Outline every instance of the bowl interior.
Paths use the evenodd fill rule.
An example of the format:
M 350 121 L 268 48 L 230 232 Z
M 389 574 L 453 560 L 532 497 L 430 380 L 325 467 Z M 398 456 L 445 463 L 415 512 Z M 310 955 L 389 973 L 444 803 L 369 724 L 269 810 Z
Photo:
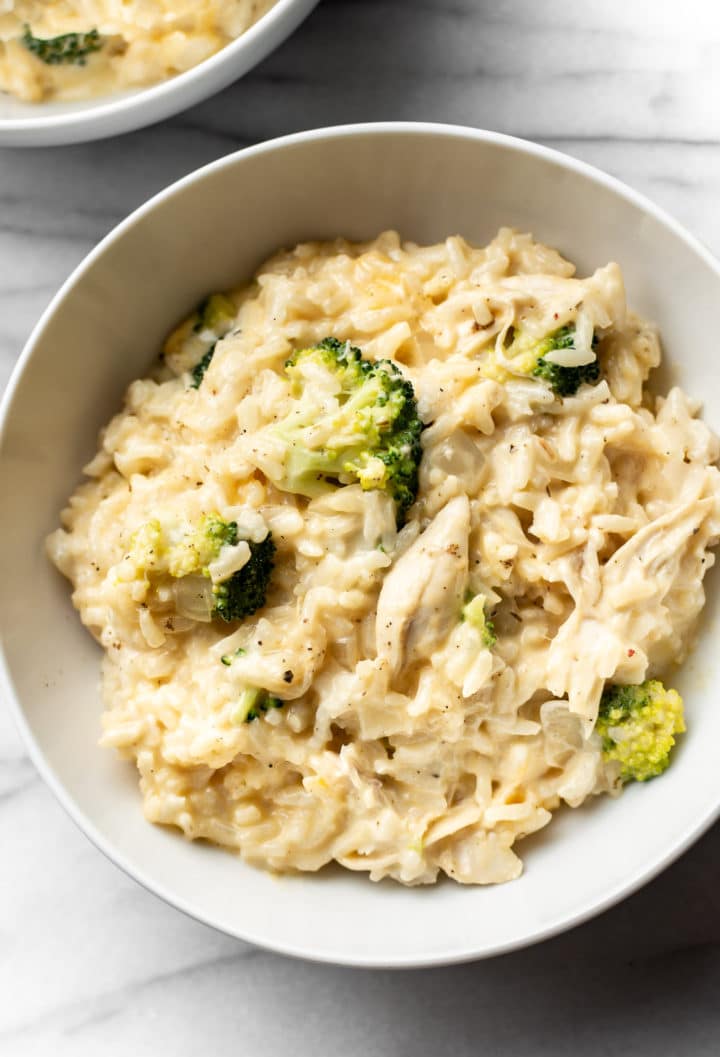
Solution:
M 720 275 L 707 254 L 647 204 L 595 173 L 558 155 L 502 137 L 437 127 L 387 126 L 306 134 L 232 156 L 177 185 L 134 215 L 101 245 L 63 289 L 36 331 L 10 395 L 0 450 L 0 493 L 3 497 L 0 579 L 7 602 L 0 610 L 9 697 L 16 696 L 18 712 L 44 773 L 84 829 L 125 868 L 173 903 L 225 931 L 288 952 L 345 963 L 399 965 L 452 961 L 509 949 L 583 919 L 649 877 L 700 832 L 716 814 L 719 797 L 712 754 L 720 736 L 720 711 L 715 706 L 717 593 L 712 591 L 698 646 L 676 682 L 685 694 L 690 726 L 674 765 L 663 779 L 574 811 L 560 811 L 544 832 L 519 847 L 527 868 L 520 880 L 497 888 L 463 888 L 451 883 L 411 891 L 334 869 L 315 876 L 274 879 L 220 850 L 187 841 L 143 821 L 134 768 L 99 747 L 99 651 L 79 624 L 65 583 L 44 558 L 43 541 L 95 447 L 97 430 L 119 406 L 125 384 L 145 371 L 166 331 L 205 293 L 238 283 L 278 247 L 311 238 L 368 238 L 391 226 L 415 241 L 434 242 L 454 232 L 484 244 L 503 223 L 519 227 L 563 251 L 585 272 L 614 258 L 623 266 L 631 306 L 659 323 L 675 380 L 704 400 L 706 419 L 720 425 L 720 366 L 705 354 L 707 328 L 720 296 Z

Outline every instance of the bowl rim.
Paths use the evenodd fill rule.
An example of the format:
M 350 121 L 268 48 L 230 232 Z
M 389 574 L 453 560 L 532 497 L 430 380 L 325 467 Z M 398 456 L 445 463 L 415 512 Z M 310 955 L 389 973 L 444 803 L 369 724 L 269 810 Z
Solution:
M 18 695 L 15 691 L 4 646 L 0 639 L 0 697 L 5 698 L 29 757 L 58 802 L 86 837 L 125 874 L 171 906 L 219 932 L 270 951 L 310 961 L 359 968 L 382 969 L 427 968 L 479 960 L 522 949 L 569 930 L 598 915 L 644 886 L 684 853 L 720 816 L 720 790 L 715 804 L 693 822 L 681 840 L 598 898 L 589 897 L 580 909 L 534 929 L 523 936 L 483 948 L 475 944 L 454 951 L 425 956 L 347 954 L 341 957 L 288 942 L 269 941 L 250 927 L 241 931 L 228 927 L 167 889 L 121 853 L 85 815 L 82 808 L 65 789 L 31 732 Z M 72 271 L 52 299 L 34 327 L 13 370 L 0 403 L 0 446 L 1 450 L 16 389 L 47 324 L 58 306 L 108 248 L 162 203 L 192 184 L 245 158 L 325 139 L 339 139 L 360 135 L 453 137 L 501 146 L 521 154 L 530 155 L 587 178 L 625 199 L 664 225 L 702 259 L 720 283 L 720 263 L 708 248 L 662 208 L 612 175 L 560 151 L 507 134 L 453 124 L 429 122 L 392 121 L 331 126 L 294 133 L 239 150 L 199 168 L 155 194 L 111 230 Z
M 76 102 L 94 104 L 69 112 L 40 112 L 35 116 L 0 118 L 0 146 L 39 146 L 86 142 L 139 129 L 162 120 L 197 104 L 241 77 L 283 41 L 284 23 L 289 23 L 288 35 L 320 0 L 276 0 L 273 6 L 244 32 L 197 65 L 175 76 L 150 85 Z M 233 64 L 246 53 L 251 53 L 257 45 L 257 58 L 251 59 L 246 66 L 240 65 L 237 74 L 232 71 Z M 215 83 L 205 96 L 203 87 L 208 80 Z M 262 47 L 269 40 L 269 48 Z

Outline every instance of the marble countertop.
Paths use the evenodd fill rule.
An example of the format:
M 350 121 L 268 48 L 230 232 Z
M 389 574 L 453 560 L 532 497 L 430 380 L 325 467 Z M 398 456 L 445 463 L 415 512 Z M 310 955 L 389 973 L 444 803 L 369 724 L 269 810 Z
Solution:
M 394 1057 L 487 1053 L 517 1057 L 715 1055 L 720 1052 L 720 830 L 718 826 L 654 883 L 600 918 L 538 947 L 486 962 L 448 969 L 390 973 L 348 970 L 304 964 L 259 951 L 189 920 L 126 878 L 77 831 L 37 776 L 5 711 L 0 708 L 0 1052 L 3 1057 L 194 1054 L 228 1048 L 241 1057 L 331 1054 Z M 204 163 L 269 136 L 336 123 L 391 119 L 430 119 L 485 127 L 535 139 L 602 167 L 651 196 L 720 254 L 720 5 L 704 0 L 647 4 L 607 0 L 324 0 L 295 36 L 251 74 L 218 97 L 160 126 L 104 143 L 43 151 L 0 150 L 0 386 L 5 382 L 34 322 L 60 284 L 100 237 L 151 194 Z

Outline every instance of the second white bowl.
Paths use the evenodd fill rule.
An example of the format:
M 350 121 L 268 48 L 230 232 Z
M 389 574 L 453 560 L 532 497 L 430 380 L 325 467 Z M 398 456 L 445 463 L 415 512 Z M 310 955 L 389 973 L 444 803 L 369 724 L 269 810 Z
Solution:
M 275 6 L 245 33 L 208 59 L 177 77 L 142 89 L 70 103 L 24 103 L 0 92 L 0 146 L 50 146 L 96 140 L 147 126 L 178 113 L 208 98 L 245 74 L 285 40 L 317 4 L 319 0 L 277 0 Z

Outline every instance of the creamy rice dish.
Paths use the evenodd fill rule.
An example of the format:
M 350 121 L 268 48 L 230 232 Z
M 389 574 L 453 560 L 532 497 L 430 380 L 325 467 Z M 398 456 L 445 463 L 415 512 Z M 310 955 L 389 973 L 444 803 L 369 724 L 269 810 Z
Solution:
M 699 404 L 677 388 L 653 397 L 644 384 L 661 357 L 656 329 L 627 309 L 620 267 L 612 262 L 583 279 L 559 253 L 512 229 L 502 229 L 487 247 L 475 248 L 457 236 L 431 247 L 405 243 L 392 231 L 368 243 L 307 243 L 271 258 L 247 287 L 208 299 L 168 339 L 161 362 L 149 377 L 133 382 L 48 545 L 51 558 L 70 581 L 82 621 L 103 646 L 103 743 L 137 765 L 146 818 L 234 849 L 248 861 L 276 871 L 315 870 L 330 862 L 409 884 L 432 883 L 442 874 L 471 885 L 509 881 L 522 872 L 515 842 L 549 824 L 553 810 L 661 773 L 684 726 L 680 696 L 659 682 L 690 649 L 720 528 L 719 441 L 698 417 Z
M 273 6 L 274 0 L 89 0 L 0 0 L 0 89 L 26 101 L 76 100 L 159 82 L 183 72 L 200 63 L 242 34 Z

